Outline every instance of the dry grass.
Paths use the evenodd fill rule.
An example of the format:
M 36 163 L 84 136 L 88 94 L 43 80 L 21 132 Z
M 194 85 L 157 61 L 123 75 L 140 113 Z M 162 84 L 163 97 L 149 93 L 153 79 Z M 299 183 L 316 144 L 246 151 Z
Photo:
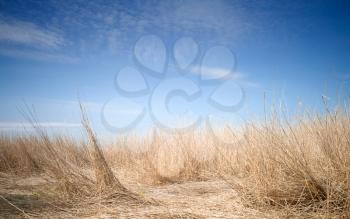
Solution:
M 11 138 L 3 136 L 0 140 L 0 172 L 6 174 L 2 178 L 35 176 L 39 174 L 48 178 L 54 195 L 49 197 L 61 197 L 55 203 L 63 211 L 75 216 L 95 215 L 124 205 L 130 210 L 127 214 L 131 217 L 137 206 L 143 206 L 143 217 L 164 218 L 166 213 L 168 218 L 185 217 L 189 218 L 214 217 L 194 210 L 196 214 L 187 210 L 181 213 L 179 209 L 196 208 L 185 197 L 190 194 L 176 194 L 167 199 L 158 194 L 164 186 L 176 186 L 194 181 L 220 182 L 224 180 L 232 192 L 238 194 L 238 200 L 234 206 L 229 197 L 218 199 L 219 191 L 208 188 L 191 190 L 191 199 L 198 197 L 198 205 L 206 200 L 218 207 L 215 214 L 232 209 L 232 217 L 238 214 L 237 206 L 241 203 L 241 212 L 246 212 L 243 217 L 254 217 L 246 209 L 259 212 L 259 217 L 263 217 L 267 211 L 271 217 L 284 217 L 283 212 L 299 217 L 350 217 L 350 118 L 345 109 L 336 109 L 321 115 L 315 113 L 291 118 L 275 114 L 265 121 L 258 123 L 247 123 L 239 130 L 225 128 L 218 134 L 224 138 L 215 137 L 208 131 L 199 130 L 183 133 L 164 134 L 156 130 L 144 138 L 132 137 L 119 138 L 113 143 L 101 147 L 82 108 L 82 121 L 88 137 L 88 143 L 80 142 L 64 137 L 51 138 L 41 130 L 38 136 L 25 137 L 21 136 Z M 145 195 L 156 189 L 158 195 Z M 222 138 L 230 139 L 230 144 L 223 143 Z M 167 211 L 173 207 L 179 215 Z M 152 197 L 160 201 L 150 201 Z M 211 182 L 206 185 L 216 185 Z M 208 196 L 212 193 L 218 196 Z M 145 210 L 145 204 L 150 206 Z
M 340 113 L 336 113 L 322 118 L 316 117 L 305 122 L 301 121 L 295 125 L 286 124 L 282 126 L 278 120 L 277 125 L 261 126 L 253 126 L 245 132 L 244 142 L 240 150 L 240 162 L 238 168 L 244 168 L 245 177 L 242 183 L 232 183 L 241 194 L 251 205 L 266 206 L 270 205 L 284 208 L 288 207 L 298 209 L 302 211 L 318 211 L 326 213 L 343 212 L 348 214 L 350 209 L 349 188 L 349 166 L 350 150 L 349 139 L 350 135 L 349 130 L 350 125 L 348 116 Z

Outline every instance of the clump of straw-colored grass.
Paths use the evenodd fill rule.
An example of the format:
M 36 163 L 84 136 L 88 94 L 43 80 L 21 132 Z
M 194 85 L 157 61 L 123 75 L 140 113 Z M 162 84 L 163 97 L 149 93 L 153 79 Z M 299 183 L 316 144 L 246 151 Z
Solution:
M 74 199 L 90 197 L 89 201 L 103 200 L 144 201 L 144 199 L 125 188 L 121 182 L 131 182 L 147 184 L 169 183 L 198 180 L 227 180 L 239 194 L 243 201 L 251 207 L 265 209 L 275 208 L 299 212 L 317 212 L 324 217 L 330 214 L 349 216 L 350 206 L 350 117 L 346 109 L 327 109 L 323 114 L 311 113 L 288 118 L 284 114 L 271 116 L 262 122 L 248 122 L 238 129 L 227 129 L 217 136 L 210 132 L 202 130 L 198 131 L 177 132 L 172 134 L 163 134 L 155 131 L 152 136 L 144 138 L 132 137 L 124 141 L 117 141 L 106 147 L 101 147 L 90 125 L 83 107 L 81 105 L 82 123 L 88 138 L 88 143 L 77 142 L 65 137 L 50 138 L 43 129 L 38 128 L 38 136 L 25 137 L 19 136 L 13 138 L 5 137 L 0 138 L 0 171 L 15 174 L 47 174 L 55 180 L 61 194 Z M 137 144 L 138 149 L 127 148 Z

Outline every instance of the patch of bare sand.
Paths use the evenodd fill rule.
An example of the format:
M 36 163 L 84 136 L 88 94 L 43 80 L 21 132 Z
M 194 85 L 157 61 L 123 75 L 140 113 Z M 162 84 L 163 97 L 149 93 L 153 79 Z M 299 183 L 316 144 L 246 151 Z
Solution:
M 124 203 L 111 200 L 107 200 L 85 205 L 80 203 L 75 206 L 65 206 L 54 202 L 54 200 L 44 196 L 39 191 L 48 186 L 48 182 L 39 177 L 18 178 L 1 177 L 0 184 L 1 185 L 0 192 L 2 198 L 0 198 L 0 218 L 160 218 L 194 218 L 198 219 L 203 218 L 275 218 L 273 217 L 246 207 L 242 204 L 237 194 L 228 184 L 223 181 L 218 180 L 214 181 L 190 182 L 158 186 L 133 186 L 132 190 L 138 194 L 146 198 L 156 200 L 155 204 L 129 203 Z

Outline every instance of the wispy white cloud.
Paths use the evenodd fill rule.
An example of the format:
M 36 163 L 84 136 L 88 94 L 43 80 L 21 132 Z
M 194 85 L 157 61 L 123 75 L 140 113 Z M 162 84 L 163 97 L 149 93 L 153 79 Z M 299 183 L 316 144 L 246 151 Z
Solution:
M 229 69 L 227 69 L 216 67 L 199 66 L 195 65 L 197 66 L 193 66 L 190 71 L 193 74 L 197 74 L 203 76 L 201 77 L 206 77 L 215 79 L 224 78 L 229 75 L 231 79 L 238 80 L 244 78 L 245 75 L 243 73 L 239 72 L 233 72 Z
M 260 83 L 251 81 L 243 80 L 244 81 L 240 81 L 240 85 L 241 84 L 246 87 L 253 88 L 257 89 L 257 88 L 261 89 L 262 87 L 262 85 Z
M 62 63 L 75 63 L 80 60 L 76 57 L 70 56 L 67 52 L 62 50 L 66 45 L 67 43 L 62 34 L 58 30 L 57 28 L 53 28 L 52 30 L 42 27 L 30 22 L 26 22 L 12 18 L 10 21 L 0 21 L 0 55 L 8 57 L 26 59 L 38 61 Z
M 39 122 L 34 124 L 36 127 L 49 128 L 77 128 L 81 127 L 81 124 L 79 123 L 75 123 L 57 122 Z M 14 129 L 29 128 L 33 128 L 33 124 L 24 122 L 23 123 L 19 122 L 0 122 L 0 129 Z
M 43 21 L 44 25 L 14 20 L 10 22 L 0 22 L 0 42 L 4 41 L 31 46 L 43 49 L 63 49 L 66 54 L 71 53 L 81 57 L 94 60 L 98 58 L 117 54 L 121 52 L 125 53 L 129 51 L 142 34 L 155 34 L 165 39 L 169 36 L 190 36 L 200 43 L 204 40 L 208 42 L 223 43 L 234 43 L 236 38 L 252 30 L 252 23 L 246 15 L 242 6 L 220 1 L 162 1 L 158 2 L 138 1 L 131 7 L 119 2 L 105 3 L 77 1 L 69 3 L 61 1 L 51 1 L 54 12 L 52 19 Z M 18 52 L 12 52 L 11 54 L 29 58 L 29 57 Z M 31 14 L 40 14 L 40 9 L 32 9 Z M 46 60 L 40 55 L 36 55 L 41 60 Z
M 104 113 L 109 113 L 115 115 L 124 116 L 122 115 L 127 116 L 132 116 L 139 115 L 141 112 L 141 110 L 131 109 L 123 109 L 113 108 L 109 107 L 104 109 Z
M 106 3 L 88 2 L 78 1 L 69 4 L 61 1 L 55 1 L 53 5 L 56 11 L 55 25 L 63 26 L 67 30 L 73 32 L 75 36 L 81 36 L 75 45 L 88 50 L 91 54 L 83 54 L 87 56 L 91 55 L 96 56 L 102 52 L 115 54 L 121 50 L 124 52 L 132 47 L 131 43 L 133 43 L 143 34 L 155 34 L 166 38 L 167 35 L 190 36 L 195 37 L 197 41 L 205 40 L 206 42 L 213 41 L 221 43 L 231 43 L 238 37 L 252 30 L 252 22 L 245 12 L 244 7 L 238 4 L 232 4 L 222 1 L 215 1 L 206 0 L 202 1 L 161 1 L 157 2 L 141 1 L 136 1 L 131 8 L 128 4 L 123 4 L 120 2 Z
M 64 44 L 64 40 L 63 37 L 56 33 L 42 28 L 32 23 L 28 22 L 16 21 L 10 22 L 0 22 L 0 41 L 7 41 L 13 43 L 22 44 L 36 47 L 51 48 L 57 48 Z
M 216 79 L 220 80 L 221 79 L 225 79 L 229 76 L 229 80 L 234 80 L 238 82 L 242 85 L 246 87 L 255 88 L 261 88 L 261 84 L 257 82 L 252 81 L 248 79 L 247 78 L 247 74 L 240 72 L 234 71 L 232 72 L 228 69 L 221 68 L 217 67 L 211 67 L 203 66 L 195 65 L 197 66 L 194 66 L 190 69 L 190 73 L 194 74 L 201 75 L 202 78 L 207 79 Z
M 23 58 L 38 61 L 44 61 L 60 63 L 77 63 L 79 60 L 79 58 L 69 56 L 64 54 L 54 53 L 46 51 L 31 50 L 27 50 L 14 48 L 0 48 L 0 55 L 10 57 L 19 58 Z

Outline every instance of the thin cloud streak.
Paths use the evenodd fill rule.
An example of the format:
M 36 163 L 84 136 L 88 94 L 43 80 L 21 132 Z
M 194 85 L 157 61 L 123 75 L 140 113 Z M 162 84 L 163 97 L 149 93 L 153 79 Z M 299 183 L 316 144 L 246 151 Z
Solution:
M 79 58 L 71 57 L 67 55 L 55 53 L 51 53 L 46 51 L 42 51 L 32 50 L 33 51 L 17 49 L 13 48 L 9 49 L 8 48 L 6 49 L 0 49 L 0 55 L 3 56 L 17 58 L 21 58 L 28 59 L 36 61 L 42 61 L 49 62 L 62 63 L 69 64 L 78 63 L 80 59 Z
M 25 123 L 17 122 L 0 122 L 0 129 L 12 129 L 31 128 L 35 127 L 50 128 L 76 128 L 81 127 L 81 124 L 79 123 L 74 123 L 56 122 L 39 122 L 34 124 L 23 122 Z
M 232 72 L 228 69 L 221 68 L 215 67 L 197 66 L 193 66 L 190 71 L 192 74 L 196 74 L 204 76 L 209 76 L 215 78 L 223 78 L 228 75 L 230 75 L 232 79 L 237 80 L 244 78 L 246 76 L 242 73 L 238 72 Z
M 52 31 L 45 30 L 30 22 L 15 21 L 13 22 L 0 22 L 0 41 L 5 41 L 18 44 L 22 44 L 35 47 L 48 48 L 58 48 L 64 44 L 64 39 L 58 34 Z
M 152 30 L 152 34 L 164 36 L 176 34 L 180 36 L 184 35 L 195 36 L 198 31 L 202 33 L 197 41 L 212 39 L 216 42 L 220 39 L 220 43 L 229 43 L 234 39 L 252 30 L 252 25 L 249 19 L 244 15 L 242 7 L 229 5 L 223 2 L 201 1 L 188 2 L 174 1 L 170 10 L 168 3 L 159 2 L 155 4 L 146 2 L 138 2 L 133 9 L 127 8 L 127 6 L 118 2 L 103 4 L 92 2 L 87 3 L 79 1 L 71 4 L 55 0 L 52 4 L 56 12 L 51 19 L 44 21 L 46 27 L 50 27 L 50 30 L 35 23 L 21 21 L 12 19 L 0 22 L 0 43 L 5 42 L 33 47 L 37 49 L 44 49 L 55 50 L 64 48 L 63 52 L 74 54 L 83 58 L 95 60 L 106 55 L 111 56 L 129 51 L 131 45 L 142 35 Z M 13 57 L 17 55 L 23 58 L 29 58 L 31 56 L 22 54 L 17 51 L 7 52 L 8 56 Z M 32 59 L 43 61 L 53 60 L 42 55 L 34 54 Z M 211 10 L 211 17 L 206 13 Z

